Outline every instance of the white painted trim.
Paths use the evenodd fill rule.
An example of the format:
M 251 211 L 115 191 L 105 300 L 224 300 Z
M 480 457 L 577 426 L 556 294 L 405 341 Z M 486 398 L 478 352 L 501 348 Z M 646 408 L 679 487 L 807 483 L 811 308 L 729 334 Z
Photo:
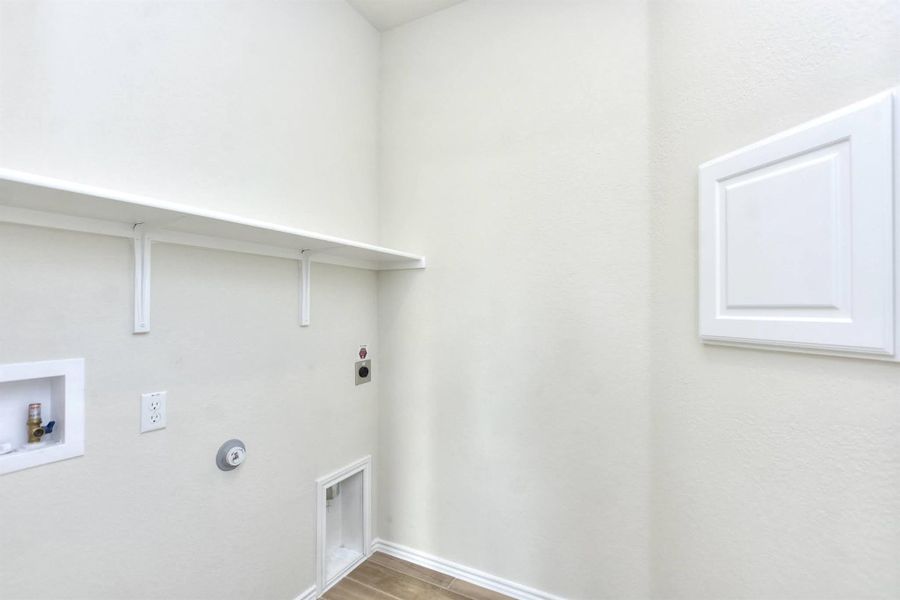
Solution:
M 135 224 L 134 230 L 134 333 L 145 333 L 150 331 L 151 275 L 151 252 L 152 240 L 146 233 L 143 224 Z
M 295 598 L 295 600 L 315 600 L 318 598 L 317 587 L 314 585 L 308 588 Z
M 379 551 L 389 555 L 439 572 L 519 600 L 564 600 L 564 598 L 545 592 L 457 563 L 402 545 L 376 538 L 372 545 L 372 552 Z
M 338 582 L 367 558 L 372 544 L 371 498 L 373 489 L 372 462 L 371 456 L 367 456 L 328 475 L 316 479 L 317 526 L 316 549 L 316 588 L 320 596 Z M 326 489 L 360 472 L 363 474 L 363 547 L 364 551 L 360 558 L 346 567 L 330 581 L 326 581 L 325 547 L 326 543 Z
M 310 325 L 311 291 L 311 284 L 310 280 L 311 268 L 311 258 L 309 252 L 301 251 L 301 255 L 299 260 L 300 276 L 300 314 L 299 318 L 301 327 L 306 327 Z

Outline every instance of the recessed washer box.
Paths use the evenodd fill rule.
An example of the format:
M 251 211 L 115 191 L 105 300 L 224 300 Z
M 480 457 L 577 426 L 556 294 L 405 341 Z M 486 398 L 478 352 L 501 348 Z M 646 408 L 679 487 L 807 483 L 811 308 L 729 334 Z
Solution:
M 372 486 L 371 457 L 367 456 L 335 472 L 316 481 L 317 507 L 317 589 L 320 596 L 368 557 L 371 544 L 371 494 Z
M 895 182 L 898 172 L 894 143 L 897 130 L 897 91 L 888 91 L 704 164 L 699 169 L 700 217 L 700 272 L 699 307 L 700 337 L 709 342 L 896 360 L 897 312 L 895 297 L 896 251 Z
M 0 455 L 0 475 L 28 468 L 84 455 L 85 441 L 84 384 L 84 359 L 70 359 L 0 365 L 0 446 L 8 442 L 14 451 Z M 29 445 L 26 424 L 28 417 L 28 404 L 40 403 L 42 422 L 56 421 L 53 432 L 45 436 L 40 444 Z

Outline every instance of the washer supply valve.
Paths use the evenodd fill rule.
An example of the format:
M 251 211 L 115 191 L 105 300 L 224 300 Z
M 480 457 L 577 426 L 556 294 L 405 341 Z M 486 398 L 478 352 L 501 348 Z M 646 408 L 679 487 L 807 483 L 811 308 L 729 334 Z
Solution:
M 28 405 L 28 419 L 26 423 L 29 444 L 35 444 L 41 442 L 45 435 L 52 433 L 55 425 L 55 421 L 51 421 L 44 425 L 42 423 L 41 409 L 42 405 L 39 403 L 33 403 Z

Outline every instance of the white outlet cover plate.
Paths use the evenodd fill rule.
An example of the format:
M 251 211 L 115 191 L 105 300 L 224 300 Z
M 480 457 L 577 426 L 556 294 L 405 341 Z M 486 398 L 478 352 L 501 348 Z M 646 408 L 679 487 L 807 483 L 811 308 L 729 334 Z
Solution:
M 167 409 L 166 411 L 167 391 L 142 394 L 141 400 L 141 433 L 165 428 L 167 423 Z

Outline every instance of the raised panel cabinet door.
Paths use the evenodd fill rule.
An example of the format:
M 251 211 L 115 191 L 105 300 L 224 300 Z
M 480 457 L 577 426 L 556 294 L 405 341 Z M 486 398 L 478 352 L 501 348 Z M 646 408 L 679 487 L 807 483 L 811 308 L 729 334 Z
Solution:
M 699 172 L 700 208 L 700 334 L 703 339 L 719 342 L 893 357 L 895 340 L 894 259 L 894 93 L 886 92 L 701 165 Z

